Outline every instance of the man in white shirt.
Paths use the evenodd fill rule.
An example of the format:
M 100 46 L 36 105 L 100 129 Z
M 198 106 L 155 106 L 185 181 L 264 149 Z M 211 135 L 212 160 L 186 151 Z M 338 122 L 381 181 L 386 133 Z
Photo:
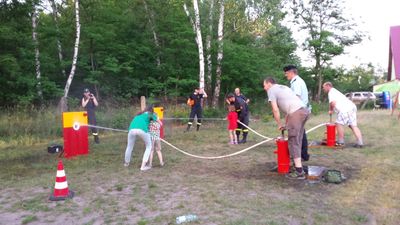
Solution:
M 351 101 L 344 95 L 336 89 L 333 86 L 331 82 L 325 82 L 323 85 L 323 89 L 325 93 L 328 93 L 329 105 L 329 114 L 331 115 L 334 109 L 337 114 L 336 122 L 337 126 L 338 138 L 337 145 L 342 146 L 344 145 L 344 126 L 348 125 L 357 139 L 357 143 L 353 147 L 359 148 L 363 148 L 363 143 L 362 136 L 361 132 L 357 125 L 357 119 L 356 115 L 357 111 L 356 105 Z
M 310 112 L 311 111 L 309 105 L 308 94 L 308 90 L 306 85 L 303 79 L 299 76 L 297 71 L 297 67 L 293 65 L 288 65 L 283 68 L 286 77 L 290 82 L 290 88 L 303 103 L 303 107 L 308 108 Z M 308 143 L 306 133 L 304 128 L 303 134 L 302 145 L 301 153 L 301 157 L 304 161 L 308 161 L 310 156 L 308 153 Z

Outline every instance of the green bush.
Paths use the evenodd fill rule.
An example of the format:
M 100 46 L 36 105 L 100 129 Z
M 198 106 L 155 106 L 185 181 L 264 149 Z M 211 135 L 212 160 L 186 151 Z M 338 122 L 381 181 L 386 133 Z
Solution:
M 261 116 L 262 123 L 263 122 L 268 122 L 273 121 L 273 115 L 271 114 L 265 114 Z
M 203 117 L 208 118 L 224 118 L 226 116 L 227 112 L 227 110 L 216 108 L 216 109 L 208 107 L 203 110 Z
M 164 117 L 173 118 L 188 118 L 189 116 L 190 111 L 189 107 L 175 106 L 171 106 L 173 107 L 168 107 L 164 110 L 165 114 Z
M 312 110 L 311 110 L 313 115 L 318 115 L 322 113 L 327 113 L 328 111 L 328 107 L 329 107 L 327 103 L 321 103 L 311 102 Z

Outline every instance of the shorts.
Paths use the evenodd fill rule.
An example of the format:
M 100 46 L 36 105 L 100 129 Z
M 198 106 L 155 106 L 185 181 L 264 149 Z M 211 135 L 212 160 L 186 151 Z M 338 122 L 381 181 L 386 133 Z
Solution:
M 356 117 L 357 109 L 355 108 L 352 109 L 354 110 L 347 112 L 339 112 L 337 116 L 336 123 L 341 124 L 339 125 L 357 126 L 357 115 Z

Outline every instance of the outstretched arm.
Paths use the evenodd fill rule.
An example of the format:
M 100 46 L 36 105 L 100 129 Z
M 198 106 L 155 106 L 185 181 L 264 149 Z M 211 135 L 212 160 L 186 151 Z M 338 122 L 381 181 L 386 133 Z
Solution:
M 327 112 L 331 115 L 332 114 L 335 107 L 336 103 L 337 102 L 333 101 L 329 103 L 329 112 Z
M 276 122 L 279 130 L 283 129 L 284 127 L 281 122 L 279 109 L 277 105 L 276 101 L 272 101 L 269 103 L 271 103 L 273 115 Z

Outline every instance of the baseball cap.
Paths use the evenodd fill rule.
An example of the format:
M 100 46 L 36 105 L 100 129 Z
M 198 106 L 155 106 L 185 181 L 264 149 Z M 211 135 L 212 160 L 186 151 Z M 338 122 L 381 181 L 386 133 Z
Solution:
M 285 72 L 295 69 L 296 69 L 298 68 L 294 65 L 288 65 L 284 67 L 283 70 Z
M 229 93 L 227 97 L 228 98 L 234 97 L 236 96 L 232 93 Z
M 85 88 L 84 91 L 84 93 L 87 93 L 91 91 L 87 88 Z

